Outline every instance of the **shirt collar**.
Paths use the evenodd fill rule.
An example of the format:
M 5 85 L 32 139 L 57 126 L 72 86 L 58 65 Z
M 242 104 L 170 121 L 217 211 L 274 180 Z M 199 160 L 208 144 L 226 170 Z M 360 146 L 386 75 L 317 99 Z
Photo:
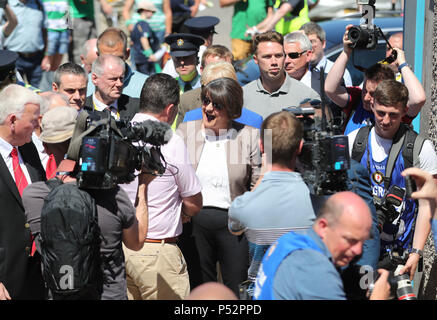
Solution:
M 118 109 L 118 100 L 115 100 L 112 104 L 108 105 L 105 104 L 99 100 L 95 97 L 95 93 L 93 93 L 92 99 L 93 97 L 93 102 L 95 109 L 99 111 L 103 111 L 105 109 L 109 107 L 110 108 L 115 108 L 117 111 Z
M 3 159 L 7 159 L 7 157 L 9 157 L 13 148 L 14 148 L 12 145 L 2 138 L 0 136 L 0 153 L 3 158 Z
M 326 257 L 332 262 L 332 255 L 320 237 L 314 230 L 312 227 L 308 229 L 307 234 L 311 239 L 315 241 L 315 242 L 321 250 Z
M 261 77 L 258 78 L 256 83 L 257 85 L 257 91 L 267 93 L 271 95 L 279 93 L 288 93 L 290 84 L 290 79 L 288 75 L 287 75 L 284 70 L 285 75 L 285 79 L 283 83 L 279 89 L 277 91 L 270 93 L 266 90 L 265 89 L 262 83 L 261 78 Z
M 327 60 L 326 56 L 323 56 L 322 58 L 315 67 L 311 67 L 310 65 L 310 70 L 315 69 L 316 71 L 320 71 L 321 67 L 323 67 L 326 71 L 326 66 Z

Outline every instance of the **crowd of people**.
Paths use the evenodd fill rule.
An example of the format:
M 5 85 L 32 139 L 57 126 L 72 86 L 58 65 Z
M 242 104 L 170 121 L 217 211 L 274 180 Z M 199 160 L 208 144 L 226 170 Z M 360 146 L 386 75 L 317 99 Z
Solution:
M 220 6 L 235 5 L 230 48 L 214 43 L 215 27 L 221 20 L 209 16 L 195 17 L 201 0 L 188 2 L 168 0 L 112 1 L 67 1 L 7 0 L 0 13 L 6 19 L 1 31 L 0 70 L 0 202 L 4 207 L 0 214 L 0 299 L 57 299 L 60 293 L 49 290 L 42 262 L 45 253 L 41 236 L 45 201 L 52 189 L 47 182 L 56 179 L 75 186 L 78 171 L 88 169 L 70 154 L 82 120 L 97 121 L 105 117 L 130 122 L 156 121 L 166 124 L 174 134 L 160 149 L 165 171 L 159 175 L 145 166 L 136 169 L 133 181 L 107 189 L 83 188 L 95 202 L 101 238 L 100 256 L 102 276 L 97 289 L 80 292 L 75 298 L 113 300 L 202 299 L 216 291 L 229 299 L 390 299 L 389 271 L 407 275 L 411 281 L 418 269 L 428 234 L 436 229 L 437 156 L 431 141 L 418 135 L 410 125 L 425 103 L 426 93 L 408 63 L 402 48 L 403 34 L 391 35 L 387 57 L 396 52 L 394 63 L 379 62 L 365 70 L 363 84 L 353 87 L 346 65 L 353 51 L 346 26 L 342 51 L 335 62 L 325 58 L 326 33 L 317 23 L 309 21 L 308 12 L 319 1 L 291 0 L 274 4 L 266 2 L 220 0 Z M 347 135 L 351 163 L 345 168 L 344 190 L 320 194 L 305 179 L 310 159 L 304 156 L 309 130 L 319 130 L 322 107 L 334 135 Z M 242 80 L 234 65 L 243 59 L 256 68 L 256 76 Z M 363 267 L 380 274 L 371 293 L 361 280 Z M 310 111 L 314 129 L 307 129 L 301 116 L 289 112 L 291 106 Z M 407 195 L 406 175 L 417 181 L 417 191 Z M 327 79 L 321 89 L 321 71 Z

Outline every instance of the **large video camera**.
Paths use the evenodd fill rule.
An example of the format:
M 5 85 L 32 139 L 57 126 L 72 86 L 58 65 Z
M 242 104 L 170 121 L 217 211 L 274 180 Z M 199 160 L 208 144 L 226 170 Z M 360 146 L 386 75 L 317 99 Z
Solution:
M 348 142 L 348 137 L 339 133 L 339 129 L 332 125 L 328 126 L 324 124 L 323 110 L 322 116 L 315 114 L 320 110 L 321 106 L 319 100 L 313 100 L 310 107 L 293 107 L 285 108 L 284 111 L 290 112 L 298 118 L 303 123 L 304 131 L 304 143 L 301 153 L 298 158 L 303 170 L 302 175 L 311 192 L 316 195 L 329 195 L 339 191 L 347 190 L 347 171 L 350 167 L 350 162 Z
M 161 122 L 148 120 L 132 124 L 127 120 L 118 121 L 113 118 L 109 112 L 93 113 L 91 117 L 86 111 L 82 111 L 79 115 L 67 155 L 68 159 L 78 162 L 78 171 L 74 173 L 78 187 L 92 189 L 111 189 L 118 184 L 129 183 L 135 179 L 135 170 L 140 170 L 162 175 L 166 171 L 160 159 L 165 162 L 160 150 L 160 146 L 167 143 L 173 134 L 169 125 Z

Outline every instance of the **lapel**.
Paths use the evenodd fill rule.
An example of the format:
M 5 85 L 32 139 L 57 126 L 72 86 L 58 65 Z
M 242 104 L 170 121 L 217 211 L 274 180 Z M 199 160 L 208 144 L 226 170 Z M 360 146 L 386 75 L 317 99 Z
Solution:
M 320 85 L 320 70 L 319 72 L 316 68 L 312 68 L 311 71 L 311 88 L 313 89 L 320 95 L 321 88 Z
M 126 118 L 130 121 L 139 110 L 139 99 L 133 98 L 127 95 L 122 94 L 118 100 L 117 103 L 118 111 L 120 115 L 120 119 Z
M 12 178 L 8 168 L 7 167 L 2 157 L 0 157 L 0 178 L 11 192 L 18 202 L 22 208 L 22 202 L 21 197 L 19 193 L 18 189 L 13 178 Z
M 28 171 L 31 181 L 28 183 L 45 180 L 45 171 L 42 165 L 36 148 L 32 141 L 18 148 L 22 157 L 24 163 Z

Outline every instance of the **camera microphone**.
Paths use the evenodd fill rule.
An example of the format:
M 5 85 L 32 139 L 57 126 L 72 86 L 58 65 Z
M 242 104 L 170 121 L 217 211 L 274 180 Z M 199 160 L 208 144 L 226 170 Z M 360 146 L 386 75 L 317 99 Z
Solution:
M 173 134 L 173 132 L 169 124 L 163 122 L 150 120 L 146 120 L 139 123 L 135 123 L 131 126 L 131 130 L 126 130 L 126 137 L 134 141 L 146 141 L 151 144 L 157 146 L 163 145 L 169 142 Z

